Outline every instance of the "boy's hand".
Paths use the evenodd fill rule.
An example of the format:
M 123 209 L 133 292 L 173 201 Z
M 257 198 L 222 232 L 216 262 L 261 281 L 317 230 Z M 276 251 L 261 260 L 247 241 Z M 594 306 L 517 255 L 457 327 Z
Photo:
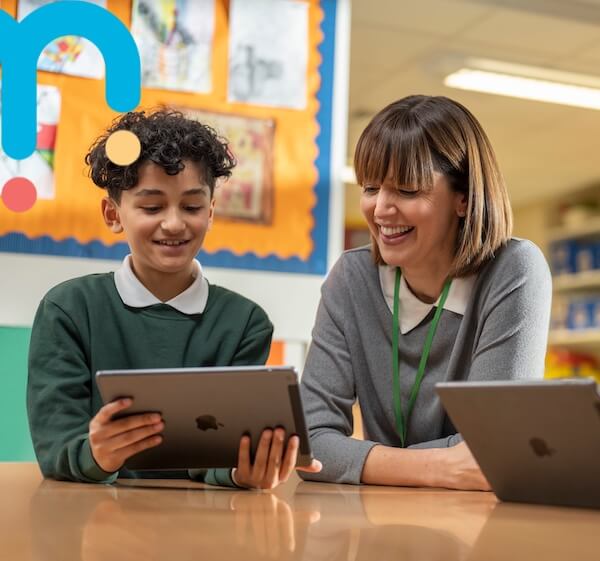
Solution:
M 250 437 L 244 435 L 240 442 L 238 465 L 233 474 L 234 480 L 239 486 L 260 489 L 272 489 L 288 480 L 295 466 L 299 447 L 299 439 L 296 435 L 291 437 L 284 452 L 285 432 L 281 427 L 274 430 L 267 429 L 263 431 L 255 456 L 254 465 L 250 461 Z M 312 472 L 319 472 L 322 468 L 322 464 L 314 459 L 310 466 L 296 469 Z
M 110 403 L 102 407 L 91 421 L 89 425 L 89 441 L 92 454 L 99 467 L 108 473 L 113 473 L 119 470 L 128 458 L 141 451 L 158 445 L 163 440 L 159 433 L 165 428 L 159 413 L 145 413 L 115 420 L 112 419 L 113 415 L 130 407 L 134 401 L 129 398 L 125 398 Z

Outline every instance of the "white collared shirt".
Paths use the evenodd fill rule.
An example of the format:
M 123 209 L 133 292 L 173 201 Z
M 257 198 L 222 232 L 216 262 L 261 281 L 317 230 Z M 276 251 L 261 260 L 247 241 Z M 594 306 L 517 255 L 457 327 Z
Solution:
M 114 281 L 121 300 L 128 306 L 138 308 L 163 303 L 142 284 L 133 271 L 131 265 L 131 255 L 127 255 L 124 259 L 122 265 L 114 272 Z M 206 307 L 209 291 L 208 281 L 203 277 L 202 268 L 198 260 L 194 260 L 194 281 L 188 288 L 170 300 L 164 303 L 187 315 L 202 313 Z
M 415 296 L 408 286 L 404 277 L 402 275 L 399 288 L 400 314 L 400 331 L 403 335 L 409 332 L 422 322 L 434 306 L 438 305 L 439 299 L 433 304 L 424 303 Z M 477 275 L 472 275 L 467 277 L 453 279 L 446 301 L 443 308 L 460 315 L 464 315 Z M 396 268 L 386 265 L 379 265 L 379 279 L 383 294 L 389 309 L 393 312 L 394 285 Z

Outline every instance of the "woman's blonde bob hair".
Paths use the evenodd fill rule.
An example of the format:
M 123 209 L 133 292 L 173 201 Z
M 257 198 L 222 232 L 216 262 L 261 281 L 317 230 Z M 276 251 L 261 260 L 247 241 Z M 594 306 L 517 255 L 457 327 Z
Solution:
M 355 153 L 354 163 L 358 184 L 363 185 L 380 185 L 387 179 L 399 187 L 412 187 L 419 190 L 427 190 L 433 187 L 434 171 L 443 174 L 454 191 L 464 193 L 468 200 L 466 216 L 461 220 L 454 260 L 450 273 L 450 277 L 461 277 L 477 272 L 512 235 L 512 215 L 506 187 L 489 140 L 478 121 L 464 106 L 446 97 L 414 95 L 399 100 L 387 106 L 374 117 L 359 138 Z M 375 239 L 371 237 L 373 255 L 377 264 L 384 264 Z

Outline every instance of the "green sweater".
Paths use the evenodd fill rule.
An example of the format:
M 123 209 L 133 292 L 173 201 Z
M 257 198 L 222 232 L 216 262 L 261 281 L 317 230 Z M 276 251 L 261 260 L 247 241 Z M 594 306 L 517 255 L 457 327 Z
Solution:
M 132 308 L 123 303 L 117 291 L 112 273 L 90 275 L 67 281 L 50 290 L 40 304 L 33 324 L 30 348 L 27 402 L 30 430 L 38 462 L 45 477 L 86 482 L 111 482 L 118 477 L 138 477 L 143 475 L 123 469 L 115 474 L 106 473 L 96 463 L 91 453 L 88 437 L 88 423 L 103 405 L 95 380 L 97 370 L 248 365 L 264 364 L 268 355 L 273 327 L 262 308 L 238 294 L 210 284 L 207 304 L 203 314 L 186 315 L 163 303 L 142 308 Z M 210 483 L 233 485 L 229 469 L 209 469 L 204 480 Z

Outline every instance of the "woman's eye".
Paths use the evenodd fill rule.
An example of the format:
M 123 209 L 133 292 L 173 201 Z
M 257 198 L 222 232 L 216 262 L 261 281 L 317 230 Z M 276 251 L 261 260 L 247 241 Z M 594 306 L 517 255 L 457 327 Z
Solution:
M 374 194 L 378 192 L 378 187 L 369 185 L 363 185 L 362 188 L 363 194 Z
M 417 190 L 407 190 L 397 189 L 398 193 L 404 196 L 409 197 L 413 197 L 418 194 L 419 191 Z

